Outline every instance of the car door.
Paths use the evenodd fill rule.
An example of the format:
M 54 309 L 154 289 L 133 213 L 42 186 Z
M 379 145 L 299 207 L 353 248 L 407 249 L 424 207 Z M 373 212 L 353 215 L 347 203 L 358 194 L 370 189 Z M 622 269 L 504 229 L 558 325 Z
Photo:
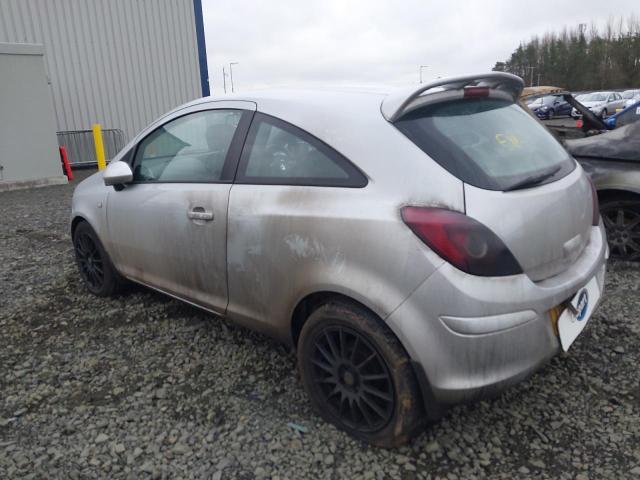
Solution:
M 354 221 L 347 213 L 350 209 L 371 208 L 371 204 L 362 205 L 362 195 L 358 190 L 367 184 L 367 178 L 347 159 L 317 138 L 286 122 L 258 112 L 255 116 L 245 144 L 229 203 L 228 255 L 229 289 L 228 316 L 241 323 L 282 338 L 287 338 L 290 327 L 291 302 L 308 286 L 330 281 L 325 276 L 331 268 L 346 270 L 350 262 L 366 262 L 356 254 L 346 257 L 342 248 L 352 240 Z M 362 257 L 382 253 L 362 250 Z M 340 210 L 344 215 L 335 215 Z
M 113 259 L 120 272 L 132 279 L 222 314 L 227 306 L 226 245 L 228 197 L 240 152 L 255 106 L 252 102 L 212 102 L 179 111 L 141 135 L 130 157 L 134 180 L 123 189 L 109 192 L 107 203 L 107 217 L 109 236 L 112 240 Z
M 558 99 L 559 103 L 558 110 L 558 114 L 561 115 L 570 115 L 572 106 L 561 96 L 559 96 Z

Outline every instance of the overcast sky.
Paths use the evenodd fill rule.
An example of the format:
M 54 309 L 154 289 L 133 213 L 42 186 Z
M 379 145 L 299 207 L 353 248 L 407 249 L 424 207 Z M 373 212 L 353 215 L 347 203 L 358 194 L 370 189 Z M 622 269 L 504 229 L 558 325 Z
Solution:
M 429 65 L 423 72 L 425 81 L 441 76 L 487 71 L 499 60 L 505 60 L 521 41 L 526 41 L 534 35 L 592 22 L 602 25 L 610 18 L 640 13 L 640 0 L 483 0 L 479 1 L 381 0 L 202 0 L 209 70 L 212 93 L 222 94 L 222 66 L 232 62 L 240 62 L 233 67 L 235 90 L 277 86 L 332 85 L 402 85 L 419 83 L 419 65 Z

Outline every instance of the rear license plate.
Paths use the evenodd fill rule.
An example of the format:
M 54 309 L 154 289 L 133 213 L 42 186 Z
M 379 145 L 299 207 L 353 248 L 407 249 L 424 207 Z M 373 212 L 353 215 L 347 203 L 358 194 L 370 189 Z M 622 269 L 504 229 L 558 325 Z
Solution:
M 561 346 L 566 352 L 585 327 L 599 301 L 601 292 L 595 275 L 586 285 L 578 291 L 571 301 L 569 305 L 558 319 L 558 329 Z

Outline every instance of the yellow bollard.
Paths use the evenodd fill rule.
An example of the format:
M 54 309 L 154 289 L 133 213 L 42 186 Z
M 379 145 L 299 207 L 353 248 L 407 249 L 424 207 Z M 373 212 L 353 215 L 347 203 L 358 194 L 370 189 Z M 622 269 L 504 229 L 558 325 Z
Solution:
M 96 153 L 96 156 L 99 170 L 102 170 L 106 168 L 106 161 L 101 128 L 101 124 L 93 124 L 92 128 Z

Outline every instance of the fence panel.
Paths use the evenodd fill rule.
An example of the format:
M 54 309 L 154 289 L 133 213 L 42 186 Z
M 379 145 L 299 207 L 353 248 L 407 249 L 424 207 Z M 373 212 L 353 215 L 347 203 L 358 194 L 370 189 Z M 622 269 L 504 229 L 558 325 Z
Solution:
M 65 147 L 67 151 L 69 162 L 73 166 L 97 164 L 97 160 L 96 156 L 92 130 L 82 130 L 78 131 L 67 131 L 57 132 L 58 144 Z M 119 129 L 103 129 L 102 132 L 105 151 L 105 155 L 108 160 L 112 159 L 125 145 L 125 140 L 123 131 Z

